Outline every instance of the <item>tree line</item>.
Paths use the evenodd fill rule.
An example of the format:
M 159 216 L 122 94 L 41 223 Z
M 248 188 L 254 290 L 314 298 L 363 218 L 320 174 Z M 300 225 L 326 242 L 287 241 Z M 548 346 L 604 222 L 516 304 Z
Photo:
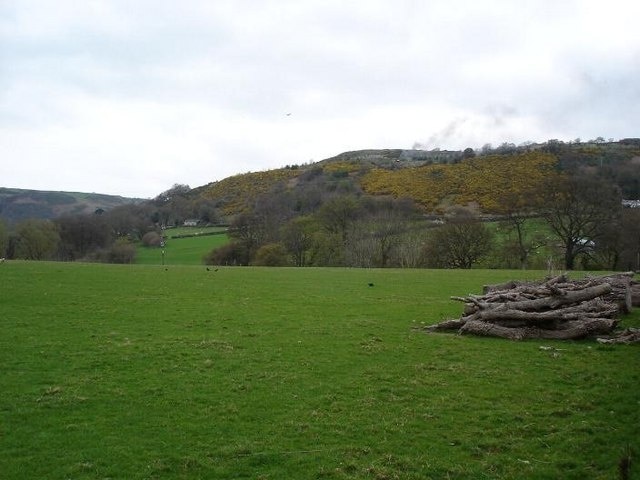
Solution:
M 478 265 L 490 268 L 549 268 L 551 262 L 556 269 L 637 269 L 640 249 L 640 209 L 622 209 L 618 188 L 597 178 L 568 176 L 555 178 L 541 191 L 505 192 L 500 215 L 488 218 L 472 207 L 454 206 L 437 218 L 427 216 L 409 199 L 378 198 L 354 194 L 337 195 L 324 201 L 315 211 L 300 216 L 277 202 L 273 196 L 259 199 L 252 210 L 236 217 L 229 229 L 232 242 L 209 253 L 206 263 L 224 265 L 391 267 L 468 268 Z
M 621 198 L 633 195 L 638 183 L 637 156 L 630 156 L 623 148 L 637 148 L 636 144 L 610 147 L 608 152 L 619 159 L 604 158 L 599 145 L 570 145 L 548 141 L 543 152 L 481 156 L 468 155 L 461 164 L 383 172 L 344 163 L 324 163 L 233 177 L 217 183 L 212 189 L 176 185 L 146 203 L 118 207 L 90 215 L 67 215 L 51 221 L 30 219 L 13 225 L 0 224 L 0 257 L 39 260 L 133 262 L 136 244 L 159 245 L 164 227 L 195 219 L 204 224 L 229 223 L 230 243 L 206 254 L 205 263 L 231 265 L 470 268 L 477 265 L 490 268 L 531 268 L 638 269 L 640 261 L 640 209 L 622 208 Z M 432 188 L 440 188 L 435 216 L 421 199 L 433 194 Z M 372 171 L 378 184 L 391 177 L 393 189 L 371 188 Z M 242 192 L 252 187 L 244 179 L 260 187 L 243 197 Z M 416 197 L 413 191 L 427 190 Z
M 85 261 L 115 263 L 131 263 L 135 260 L 136 245 L 142 242 L 150 245 L 156 243 L 155 238 L 159 238 L 163 227 L 170 225 L 181 225 L 186 219 L 196 218 L 205 223 L 214 223 L 219 221 L 213 201 L 191 195 L 190 186 L 177 184 L 148 202 L 118 206 L 108 211 L 98 209 L 92 214 L 75 214 L 65 215 L 51 220 L 32 218 L 9 224 L 0 220 L 0 257 L 12 259 L 69 261 Z M 154 232 L 156 236 L 148 236 L 144 236 Z

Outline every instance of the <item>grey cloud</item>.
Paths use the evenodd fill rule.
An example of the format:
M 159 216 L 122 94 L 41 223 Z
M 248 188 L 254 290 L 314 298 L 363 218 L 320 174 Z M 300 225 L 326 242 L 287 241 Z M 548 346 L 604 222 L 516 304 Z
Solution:
M 77 158 L 89 158 L 91 151 L 106 144 L 110 133 L 91 129 L 116 128 L 130 114 L 142 123 L 140 140 L 133 136 L 120 146 L 112 143 L 103 158 L 127 158 L 132 146 L 153 142 L 166 165 L 175 162 L 181 143 L 199 158 L 221 163 L 227 158 L 247 159 L 242 168 L 256 170 L 299 155 L 299 161 L 322 157 L 319 151 L 336 153 L 357 146 L 401 147 L 415 139 L 426 148 L 442 148 L 557 138 L 638 136 L 631 131 L 640 123 L 637 110 L 640 38 L 633 23 L 612 13 L 623 6 L 630 18 L 640 9 L 621 0 L 611 0 L 606 9 L 594 0 L 561 2 L 451 1 L 372 0 L 367 2 L 270 0 L 92 1 L 57 0 L 51 3 L 24 0 L 0 3 L 0 138 L 12 138 L 24 129 L 32 129 L 33 137 L 0 146 L 1 155 L 37 159 L 39 132 L 85 127 L 88 140 L 80 138 L 60 151 L 77 152 Z M 291 137 L 321 140 L 312 147 L 289 141 Z M 95 120 L 101 113 L 90 108 L 107 108 L 112 116 L 103 122 Z M 151 105 L 162 115 L 160 128 L 146 109 Z M 192 160 L 191 169 L 210 170 L 198 160 Z M 260 139 L 250 153 L 247 148 L 248 139 Z M 279 154 L 260 144 L 269 139 Z M 284 112 L 294 113 L 284 123 Z M 180 179 L 166 179 L 167 186 Z

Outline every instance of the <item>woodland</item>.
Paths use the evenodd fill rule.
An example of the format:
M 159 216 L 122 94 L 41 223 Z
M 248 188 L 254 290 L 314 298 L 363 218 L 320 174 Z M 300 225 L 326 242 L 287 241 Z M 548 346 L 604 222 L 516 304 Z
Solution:
M 52 219 L 30 218 L 15 222 L 0 217 L 0 257 L 18 259 L 131 263 L 141 245 L 160 248 L 169 228 L 186 224 L 227 226 L 230 242 L 204 255 L 203 263 L 221 265 L 467 268 L 503 268 L 640 270 L 640 208 L 633 208 L 640 197 L 640 139 L 598 140 L 512 144 L 460 151 L 374 150 L 347 152 L 323 161 L 260 172 L 248 172 L 194 188 L 177 184 L 153 199 L 75 214 L 67 213 Z

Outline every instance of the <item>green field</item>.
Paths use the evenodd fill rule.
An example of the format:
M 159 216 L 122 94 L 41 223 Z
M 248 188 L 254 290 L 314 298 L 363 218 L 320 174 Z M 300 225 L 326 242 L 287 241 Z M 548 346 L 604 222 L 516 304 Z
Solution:
M 220 232 L 225 230 L 218 227 L 210 227 L 208 228 L 183 228 L 166 230 L 167 241 L 164 248 L 156 247 L 147 247 L 140 245 L 137 246 L 135 263 L 143 265 L 199 265 L 203 263 L 203 257 L 213 249 L 223 245 L 229 241 L 227 234 L 220 234 L 210 235 L 209 232 Z M 193 235 L 198 234 L 197 236 L 182 238 L 170 238 L 176 235 Z
M 412 328 L 461 314 L 461 305 L 448 297 L 480 291 L 482 284 L 517 278 L 543 276 L 542 272 L 262 268 L 206 268 L 202 266 L 141 266 L 32 262 L 0 263 L 0 479 L 232 479 L 521 479 L 616 479 L 621 457 L 640 454 L 640 349 L 636 346 L 603 346 L 593 342 L 525 342 L 416 332 Z M 638 310 L 624 324 L 640 326 Z M 639 478 L 640 466 L 635 458 L 631 478 Z M 557 351 L 540 350 L 541 345 L 556 347 Z

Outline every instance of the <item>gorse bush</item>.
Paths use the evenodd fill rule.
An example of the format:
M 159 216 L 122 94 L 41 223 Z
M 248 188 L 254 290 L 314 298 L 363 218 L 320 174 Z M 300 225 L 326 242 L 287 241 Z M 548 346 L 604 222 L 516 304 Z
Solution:
M 510 156 L 491 156 L 468 159 L 455 164 L 437 164 L 393 170 L 374 168 L 362 178 L 362 188 L 366 193 L 374 195 L 391 195 L 398 198 L 405 197 L 411 198 L 427 210 L 443 210 L 450 205 L 465 205 L 473 202 L 478 203 L 483 212 L 498 212 L 501 204 L 500 193 L 507 191 L 517 192 L 524 190 L 531 190 L 537 186 L 541 186 L 556 172 L 557 160 L 553 155 L 536 152 Z

